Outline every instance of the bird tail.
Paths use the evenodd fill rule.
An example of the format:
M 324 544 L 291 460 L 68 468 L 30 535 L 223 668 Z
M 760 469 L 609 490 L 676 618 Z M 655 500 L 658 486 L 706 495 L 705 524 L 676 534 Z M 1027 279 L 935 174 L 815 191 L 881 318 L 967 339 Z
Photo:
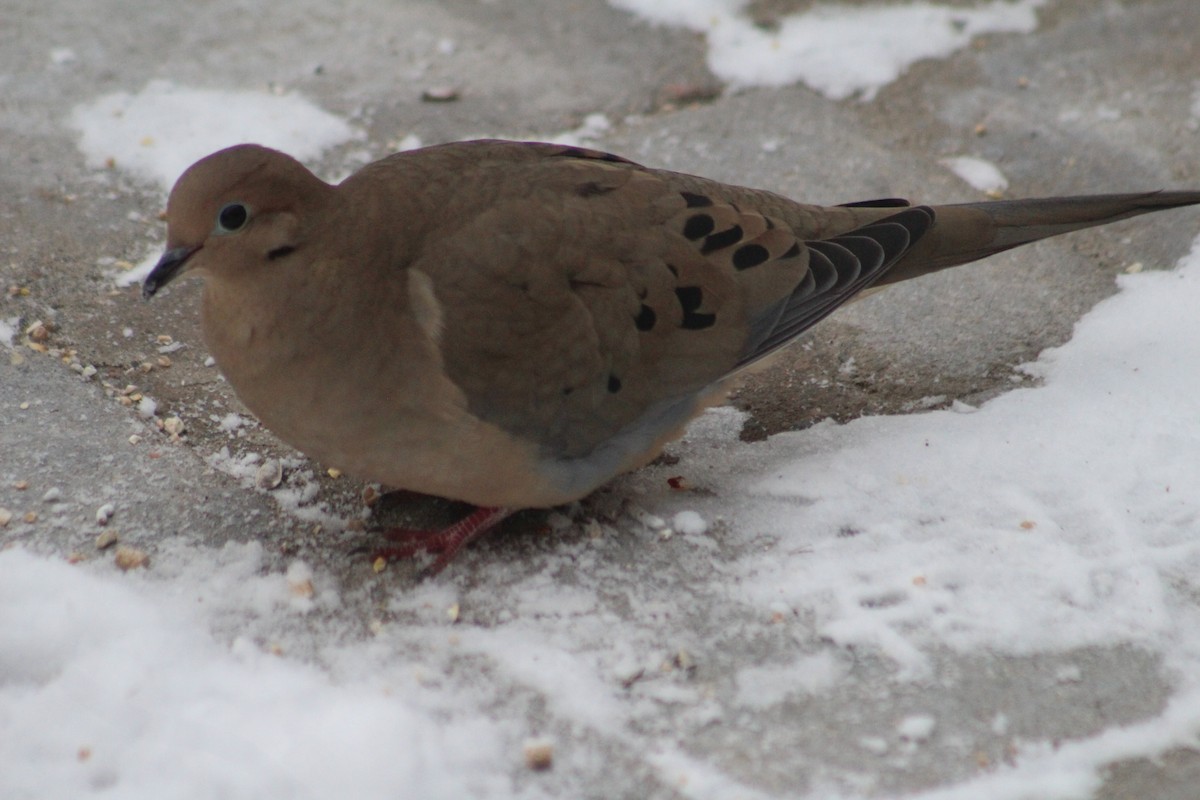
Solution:
M 932 207 L 935 217 L 933 225 L 915 244 L 875 285 L 894 283 L 972 261 L 1034 241 L 1143 214 L 1200 203 L 1200 191 L 1159 191 L 1143 193 L 1098 195 L 980 202 Z

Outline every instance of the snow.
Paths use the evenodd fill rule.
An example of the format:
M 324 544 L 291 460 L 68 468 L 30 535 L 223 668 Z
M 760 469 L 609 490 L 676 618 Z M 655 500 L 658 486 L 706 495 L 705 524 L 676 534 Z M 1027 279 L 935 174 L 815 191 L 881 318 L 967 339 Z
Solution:
M 178 557 L 199 560 L 176 593 L 163 583 L 123 580 L 12 550 L 0 554 L 0 760 L 5 797 L 71 800 L 88 796 L 135 797 L 319 798 L 344 795 L 365 798 L 393 797 L 396 786 L 419 787 L 421 797 L 479 797 L 493 779 L 478 767 L 491 756 L 492 726 L 480 718 L 448 725 L 417 708 L 400 688 L 380 682 L 337 683 L 319 669 L 266 653 L 247 640 L 215 643 L 204 615 L 234 596 L 243 607 L 293 616 L 303 613 L 279 576 L 257 576 L 258 550 L 249 544 L 214 553 L 180 553 Z M 474 741 L 471 749 L 449 746 L 453 736 Z M 212 591 L 219 582 L 225 598 Z
M 936 729 L 936 720 L 932 715 L 916 714 L 905 717 L 897 726 L 897 733 L 902 739 L 918 743 L 926 741 L 931 737 Z
M 1198 509 L 1188 488 L 1197 477 L 1192 455 L 1200 437 L 1194 405 L 1200 379 L 1177 368 L 1200 357 L 1200 328 L 1188 300 L 1200 290 L 1200 256 L 1194 253 L 1179 271 L 1123 277 L 1124 292 L 1086 316 L 1069 345 L 1047 352 L 1028 370 L 1046 382 L 1041 388 L 1010 392 L 968 415 L 944 411 L 902 418 L 867 418 L 842 427 L 826 423 L 806 433 L 776 437 L 767 445 L 770 477 L 745 480 L 744 489 L 765 499 L 808 499 L 802 526 L 857 530 L 853 576 L 822 577 L 849 555 L 841 541 L 826 541 L 798 566 L 763 558 L 752 592 L 762 597 L 808 604 L 825 595 L 824 632 L 843 644 L 876 642 L 917 673 L 927 666 L 915 641 L 936 641 L 960 651 L 982 648 L 1015 653 L 1065 649 L 1114 640 L 1152 643 L 1177 631 L 1179 607 L 1171 601 L 1170 583 L 1200 556 L 1191 528 Z M 998 558 L 1009 567 L 1002 575 L 979 569 Z M 800 524 L 784 520 L 779 535 L 800 534 Z
M 230 434 L 234 434 L 241 428 L 250 424 L 249 420 L 233 412 L 230 412 L 220 417 L 213 417 L 216 421 L 216 427 L 222 431 Z
M 144 396 L 138 402 L 136 408 L 138 414 L 144 418 L 152 418 L 157 412 L 157 402 L 149 396 Z
M 78 61 L 78 55 L 70 48 L 62 47 L 52 48 L 49 53 L 49 59 L 52 65 L 57 66 L 63 66 L 73 64 Z
M 0 345 L 11 349 L 14 345 L 14 340 L 17 333 L 20 317 L 10 317 L 8 318 L 0 318 Z
M 320 486 L 312 470 L 306 468 L 307 462 L 300 458 L 264 461 L 259 453 L 251 451 L 233 454 L 227 445 L 205 458 L 205 462 L 212 468 L 236 479 L 246 488 L 266 493 L 282 510 L 296 518 L 323 525 L 335 530 L 344 527 L 345 520 L 331 513 L 326 503 L 318 501 Z
M 693 511 L 679 511 L 672 519 L 671 526 L 676 532 L 687 535 L 699 536 L 707 532 L 708 525 L 701 515 Z
M 211 152 L 239 143 L 253 142 L 287 152 L 300 160 L 311 159 L 332 146 L 361 138 L 362 134 L 340 118 L 320 109 L 299 95 L 246 91 L 240 92 L 189 88 L 156 78 L 137 92 L 116 92 L 75 108 L 70 123 L 80 134 L 80 145 L 92 167 L 102 168 L 111 163 L 139 177 L 169 189 L 187 166 Z M 203 120 L 203 124 L 187 124 L 187 120 Z
M 164 245 L 160 243 L 149 245 L 134 265 L 124 267 L 116 271 L 111 271 L 107 273 L 117 287 L 124 287 L 142 283 L 152 270 L 162 256 Z
M 1009 187 L 1007 179 L 996 165 L 983 159 L 970 156 L 945 157 L 939 161 L 965 182 L 974 188 L 985 193 L 996 194 L 1001 193 Z
M 868 101 L 919 60 L 946 57 L 968 45 L 973 38 L 986 33 L 1029 33 L 1037 28 L 1036 12 L 1046 0 L 994 0 L 966 7 L 924 3 L 854 5 L 850 7 L 817 5 L 804 12 L 783 17 L 774 31 L 762 28 L 744 14 L 745 0 L 706 0 L 702 2 L 646 0 L 609 0 L 611 4 L 659 24 L 680 25 L 706 34 L 709 68 L 719 77 L 735 86 L 781 86 L 800 81 L 834 100 L 856 96 Z
M 582 146 L 587 146 L 593 143 L 605 133 L 611 129 L 611 123 L 605 114 L 596 112 L 586 115 L 580 126 L 572 130 L 560 132 L 544 138 L 544 141 L 575 147 Z
M 736 677 L 739 703 L 749 708 L 767 708 L 796 695 L 812 695 L 832 687 L 844 677 L 842 667 L 827 653 L 820 653 L 785 664 L 766 666 L 754 666 L 743 668 Z

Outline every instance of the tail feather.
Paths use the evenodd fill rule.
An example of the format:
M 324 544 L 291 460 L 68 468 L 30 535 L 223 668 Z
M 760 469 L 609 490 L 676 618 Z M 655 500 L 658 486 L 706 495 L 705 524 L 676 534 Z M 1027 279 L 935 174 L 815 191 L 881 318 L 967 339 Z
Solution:
M 1044 198 L 959 204 L 934 207 L 934 223 L 922 238 L 877 282 L 877 286 L 902 281 L 975 260 L 1044 238 L 1166 209 L 1200 204 L 1200 191 L 1159 191 L 1143 193 Z

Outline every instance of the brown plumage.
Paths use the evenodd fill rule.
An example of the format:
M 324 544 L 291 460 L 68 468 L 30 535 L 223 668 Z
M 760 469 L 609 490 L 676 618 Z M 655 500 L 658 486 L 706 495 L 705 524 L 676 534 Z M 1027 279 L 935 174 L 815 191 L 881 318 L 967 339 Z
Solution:
M 1169 192 L 915 207 L 894 199 L 831 207 L 799 204 L 776 194 L 643 167 L 607 153 L 555 145 L 480 140 L 396 154 L 365 167 L 339 185 L 330 187 L 283 153 L 248 144 L 217 152 L 189 168 L 174 186 L 168 205 L 168 250 L 145 283 L 146 296 L 185 271 L 204 276 L 203 329 L 218 365 L 242 400 L 278 436 L 316 459 L 364 479 L 498 509 L 551 506 L 582 497 L 616 475 L 648 462 L 746 366 L 774 352 L 861 291 L 970 261 L 1034 240 L 1147 212 L 1200 202 L 1200 192 Z M 451 533 L 407 534 L 406 552 L 423 545 L 443 553 L 434 569 L 508 512 L 485 511 Z

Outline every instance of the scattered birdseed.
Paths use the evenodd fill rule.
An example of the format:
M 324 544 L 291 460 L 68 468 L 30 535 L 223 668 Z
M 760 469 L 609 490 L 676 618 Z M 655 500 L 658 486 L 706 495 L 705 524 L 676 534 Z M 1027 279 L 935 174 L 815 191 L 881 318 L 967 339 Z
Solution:
M 45 342 L 49 339 L 50 333 L 50 328 L 41 320 L 37 320 L 26 327 L 25 334 L 32 342 Z
M 269 459 L 262 464 L 257 468 L 255 476 L 255 485 L 264 490 L 269 490 L 277 488 L 282 482 L 282 462 L 277 459 Z
M 114 558 L 114 562 L 117 567 L 124 571 L 128 571 L 133 569 L 146 567 L 148 562 L 148 556 L 142 549 L 124 545 L 119 545 L 116 550 Z
M 524 745 L 524 758 L 526 766 L 530 769 L 540 771 L 549 769 L 553 763 L 554 748 L 553 743 L 545 740 L 527 740 Z
M 422 91 L 421 99 L 426 102 L 436 102 L 441 103 L 457 101 L 460 97 L 460 93 L 458 89 L 450 86 L 440 86 L 436 87 L 429 87 Z

